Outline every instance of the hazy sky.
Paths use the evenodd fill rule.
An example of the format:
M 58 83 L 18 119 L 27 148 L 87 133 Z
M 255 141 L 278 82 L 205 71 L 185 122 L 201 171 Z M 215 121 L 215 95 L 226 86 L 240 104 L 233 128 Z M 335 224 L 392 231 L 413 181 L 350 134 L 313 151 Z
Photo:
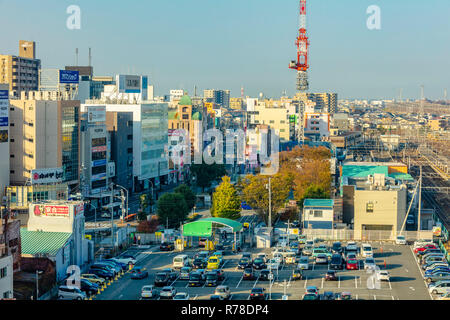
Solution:
M 75 47 L 80 48 L 79 64 L 88 65 L 88 48 L 92 46 L 94 75 L 112 75 L 118 73 L 148 74 L 155 87 L 155 94 L 163 95 L 170 89 L 184 88 L 192 94 L 194 85 L 201 90 L 208 88 L 231 89 L 232 96 L 240 96 L 240 87 L 244 86 L 246 95 L 255 96 L 261 91 L 267 96 L 279 96 L 284 89 L 290 95 L 295 92 L 295 71 L 288 69 L 289 61 L 296 57 L 295 39 L 298 26 L 298 0 L 129 0 L 125 1 L 107 0 L 0 0 L 0 54 L 18 54 L 18 39 L 37 41 L 37 55 L 42 61 L 43 67 L 60 68 L 75 63 Z M 450 0 L 308 0 L 308 31 L 310 39 L 310 91 L 334 91 L 342 98 L 397 98 L 402 87 L 404 97 L 419 98 L 421 83 L 425 86 L 425 97 L 436 99 L 443 97 L 444 88 L 450 89 Z M 366 26 L 366 7 L 374 4 L 381 8 L 381 30 L 369 31 Z M 81 30 L 66 29 L 66 8 L 74 3 L 81 8 Z

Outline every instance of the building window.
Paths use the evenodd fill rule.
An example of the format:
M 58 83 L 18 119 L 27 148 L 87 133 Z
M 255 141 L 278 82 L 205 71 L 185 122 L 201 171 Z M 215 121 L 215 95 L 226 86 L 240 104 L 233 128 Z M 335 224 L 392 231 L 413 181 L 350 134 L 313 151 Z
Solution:
M 127 135 L 127 139 L 129 140 L 133 140 L 132 139 L 133 136 L 130 134 L 131 135 Z
M 127 151 L 128 154 L 132 154 L 133 153 L 133 149 L 132 148 L 128 148 Z
M 323 216 L 323 211 L 321 210 L 315 210 L 313 211 L 314 217 L 315 218 L 322 218 Z
M 3 267 L 5 268 L 0 269 L 0 279 L 5 278 L 7 275 L 7 267 Z
M 373 213 L 374 211 L 374 204 L 371 202 L 370 202 L 366 204 L 366 213 Z

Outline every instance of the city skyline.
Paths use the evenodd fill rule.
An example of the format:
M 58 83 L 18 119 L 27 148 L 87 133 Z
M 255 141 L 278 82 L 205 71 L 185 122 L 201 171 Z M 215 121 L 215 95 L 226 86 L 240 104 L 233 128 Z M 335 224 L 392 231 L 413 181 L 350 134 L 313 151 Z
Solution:
M 92 48 L 95 75 L 131 74 L 148 74 L 156 95 L 163 95 L 171 89 L 185 89 L 192 95 L 195 84 L 199 91 L 210 88 L 231 89 L 231 96 L 240 96 L 241 85 L 245 88 L 245 95 L 256 96 L 262 91 L 267 97 L 279 97 L 285 89 L 288 95 L 295 94 L 295 74 L 287 68 L 289 61 L 295 58 L 294 42 L 298 24 L 298 2 L 243 1 L 212 2 L 207 0 L 158 2 L 152 1 L 142 3 L 135 0 L 130 10 L 130 3 L 97 1 L 93 3 L 82 1 L 75 2 L 81 8 L 81 30 L 70 30 L 66 28 L 67 7 L 74 4 L 70 1 L 47 1 L 38 4 L 31 1 L 17 2 L 6 0 L 0 2 L 0 17 L 12 29 L 1 37 L 0 52 L 7 54 L 17 54 L 17 40 L 22 39 L 37 41 L 37 58 L 42 59 L 42 68 L 59 68 L 75 64 L 75 48 L 79 48 L 79 65 L 88 65 L 88 47 Z M 450 3 L 437 0 L 435 6 L 420 7 L 420 1 L 409 1 L 407 5 L 385 1 L 348 1 L 347 7 L 332 1 L 308 2 L 308 31 L 310 38 L 310 92 L 337 92 L 342 99 L 351 98 L 387 99 L 398 98 L 401 89 L 403 98 L 418 99 L 420 95 L 420 85 L 425 85 L 425 97 L 432 99 L 443 99 L 444 89 L 450 87 L 447 75 L 450 64 L 444 53 L 449 50 L 448 33 L 450 23 L 444 18 Z M 373 3 L 381 7 L 381 30 L 368 30 L 366 8 Z M 19 11 L 22 18 L 18 24 L 16 18 Z M 428 21 L 422 25 L 416 21 Z

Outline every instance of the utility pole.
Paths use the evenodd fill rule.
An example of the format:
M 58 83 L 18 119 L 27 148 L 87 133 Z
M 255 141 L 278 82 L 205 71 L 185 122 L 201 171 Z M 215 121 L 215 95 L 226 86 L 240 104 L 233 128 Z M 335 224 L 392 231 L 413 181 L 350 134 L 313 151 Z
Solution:
M 112 249 L 113 251 L 115 246 L 114 243 L 114 230 L 113 213 L 113 201 L 114 201 L 113 197 L 114 187 L 113 189 L 113 185 L 111 182 L 110 186 L 111 190 L 110 197 L 110 204 L 111 222 L 111 237 Z
M 269 177 L 268 187 L 269 193 L 269 218 L 268 222 L 269 232 L 271 232 L 272 224 L 272 220 L 271 222 L 272 217 L 271 198 L 271 177 Z

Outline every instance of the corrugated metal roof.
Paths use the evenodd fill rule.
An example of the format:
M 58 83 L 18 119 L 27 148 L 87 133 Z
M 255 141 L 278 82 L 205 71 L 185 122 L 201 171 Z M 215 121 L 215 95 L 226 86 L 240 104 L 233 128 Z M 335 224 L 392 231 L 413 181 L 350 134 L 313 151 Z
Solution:
M 334 200 L 332 199 L 305 199 L 304 202 L 304 207 L 333 207 L 334 205 Z
M 401 180 L 410 181 L 414 181 L 414 179 L 410 174 L 398 172 L 392 172 L 394 173 L 390 173 L 389 176 L 390 177 L 394 179 Z
M 71 237 L 72 233 L 58 232 L 30 231 L 25 228 L 21 228 L 20 232 L 21 236 L 21 246 L 22 254 L 30 254 L 28 255 L 43 254 L 56 255 L 57 252 L 66 244 L 67 240 Z

